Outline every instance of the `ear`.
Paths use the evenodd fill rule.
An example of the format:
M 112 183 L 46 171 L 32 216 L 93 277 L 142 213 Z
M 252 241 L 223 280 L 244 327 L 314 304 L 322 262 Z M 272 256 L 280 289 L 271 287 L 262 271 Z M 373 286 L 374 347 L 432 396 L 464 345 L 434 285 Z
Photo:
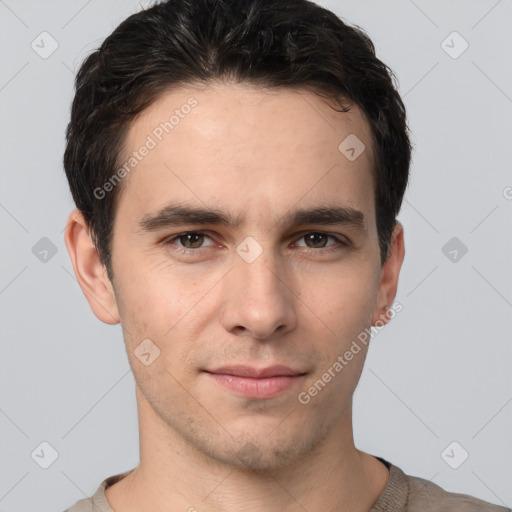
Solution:
M 389 321 L 390 317 L 387 311 L 395 299 L 398 283 L 399 274 L 405 253 L 404 238 L 404 232 L 402 224 L 397 221 L 393 231 L 387 259 L 381 270 L 381 276 L 377 296 L 376 306 L 372 316 L 372 326 L 378 321 L 380 325 L 384 325 Z
M 89 235 L 89 230 L 82 213 L 76 209 L 71 212 L 68 218 L 65 230 L 65 242 L 78 283 L 96 317 L 105 323 L 113 325 L 120 322 L 120 318 L 114 291 L 105 267 L 100 261 L 99 255 Z

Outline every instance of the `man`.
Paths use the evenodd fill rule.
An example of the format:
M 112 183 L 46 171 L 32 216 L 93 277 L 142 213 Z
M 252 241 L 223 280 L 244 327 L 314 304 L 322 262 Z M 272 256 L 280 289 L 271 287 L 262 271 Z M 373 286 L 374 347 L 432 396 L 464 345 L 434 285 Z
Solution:
M 306 0 L 169 0 L 127 18 L 84 63 L 78 73 L 64 163 L 76 207 L 69 217 L 64 237 L 77 279 L 95 315 L 106 324 L 121 323 L 130 365 L 135 376 L 140 434 L 140 464 L 136 469 L 104 479 L 92 498 L 80 501 L 67 511 L 136 512 L 191 511 L 448 511 L 507 510 L 466 495 L 448 493 L 429 481 L 407 475 L 388 461 L 356 449 L 352 429 L 352 400 L 368 348 L 368 328 L 385 325 L 401 305 L 394 303 L 404 251 L 404 229 L 396 219 L 407 184 L 411 152 L 404 106 L 393 84 L 391 71 L 376 57 L 371 41 L 360 31 L 343 23 L 332 13 Z

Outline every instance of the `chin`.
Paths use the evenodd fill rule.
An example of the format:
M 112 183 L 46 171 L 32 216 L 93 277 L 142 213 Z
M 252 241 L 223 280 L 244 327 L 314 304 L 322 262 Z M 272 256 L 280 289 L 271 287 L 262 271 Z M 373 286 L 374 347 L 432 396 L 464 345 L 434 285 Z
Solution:
M 297 463 L 316 446 L 319 440 L 314 436 L 304 438 L 290 433 L 281 432 L 279 436 L 270 434 L 268 429 L 263 429 L 251 434 L 245 433 L 236 438 L 230 440 L 224 439 L 228 442 L 223 446 L 202 446 L 209 456 L 224 465 L 239 469 L 246 469 L 252 472 L 262 472 L 279 469 Z
M 285 467 L 300 460 L 304 450 L 296 445 L 275 447 L 276 446 L 266 446 L 254 444 L 253 442 L 247 441 L 242 447 L 234 451 L 228 451 L 217 457 L 218 461 L 228 466 L 239 469 L 246 469 L 253 472 L 264 472 Z

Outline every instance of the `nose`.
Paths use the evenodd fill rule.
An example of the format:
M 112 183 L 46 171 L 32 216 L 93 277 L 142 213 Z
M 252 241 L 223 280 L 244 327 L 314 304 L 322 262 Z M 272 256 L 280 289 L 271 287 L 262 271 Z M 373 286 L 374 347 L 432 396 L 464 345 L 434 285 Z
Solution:
M 270 255 L 270 250 L 266 249 L 255 261 L 249 262 L 236 255 L 234 261 L 234 266 L 223 281 L 223 295 L 224 299 L 221 315 L 221 320 L 226 330 L 233 334 L 260 339 L 269 339 L 276 333 L 282 334 L 294 328 L 297 322 L 296 307 L 296 299 L 290 272 L 286 270 L 285 262 L 281 261 L 275 256 Z

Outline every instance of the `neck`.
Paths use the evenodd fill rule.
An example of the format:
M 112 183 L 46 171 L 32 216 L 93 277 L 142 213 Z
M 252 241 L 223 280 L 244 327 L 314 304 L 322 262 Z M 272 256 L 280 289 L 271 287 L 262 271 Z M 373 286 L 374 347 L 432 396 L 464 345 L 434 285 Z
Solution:
M 271 512 L 319 511 L 326 512 L 368 512 L 386 485 L 389 474 L 387 468 L 375 458 L 356 449 L 353 441 L 351 408 L 318 445 L 293 464 L 265 470 L 228 466 L 198 451 L 159 418 L 137 388 L 140 434 L 140 465 L 123 479 L 106 490 L 105 495 L 112 508 L 116 511 L 128 512 L 144 510 L 163 512 L 170 509 L 194 512 L 253 512 L 264 510 Z

